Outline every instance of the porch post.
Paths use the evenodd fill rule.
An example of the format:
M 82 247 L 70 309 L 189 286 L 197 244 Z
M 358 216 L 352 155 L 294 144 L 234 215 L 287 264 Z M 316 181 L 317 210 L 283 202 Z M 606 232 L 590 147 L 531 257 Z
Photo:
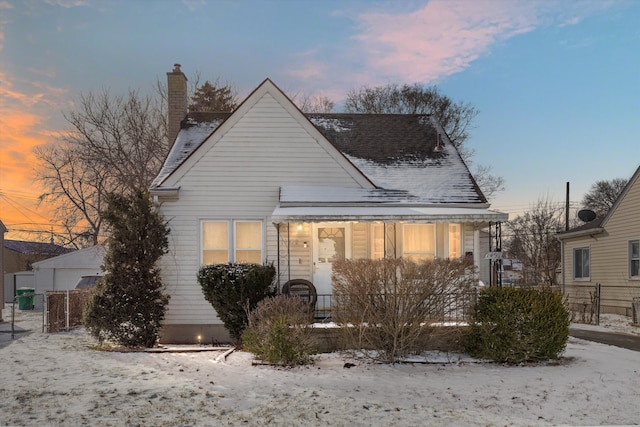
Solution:
M 280 237 L 281 239 L 280 232 L 280 223 L 276 223 L 277 235 L 277 289 L 279 294 L 281 289 L 280 282 L 281 284 L 280 265 Z

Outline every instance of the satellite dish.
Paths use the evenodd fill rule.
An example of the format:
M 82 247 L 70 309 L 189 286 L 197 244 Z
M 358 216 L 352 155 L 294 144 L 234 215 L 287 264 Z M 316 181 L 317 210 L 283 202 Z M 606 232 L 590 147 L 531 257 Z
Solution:
M 584 222 L 590 222 L 596 219 L 596 214 L 593 210 L 585 209 L 584 209 L 579 211 L 577 215 L 578 215 L 579 219 L 583 221 Z

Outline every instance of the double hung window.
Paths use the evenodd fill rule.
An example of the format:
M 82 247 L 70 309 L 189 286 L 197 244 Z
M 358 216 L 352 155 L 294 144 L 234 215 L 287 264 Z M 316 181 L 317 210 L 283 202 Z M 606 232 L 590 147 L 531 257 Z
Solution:
M 630 278 L 640 279 L 640 240 L 633 240 L 629 242 L 629 274 Z
M 581 248 L 576 248 L 573 250 L 574 270 L 574 279 L 590 279 L 590 249 L 587 247 L 583 247 Z
M 261 221 L 237 220 L 224 220 L 222 221 L 202 221 L 201 226 L 201 259 L 203 265 L 216 264 L 222 264 L 231 262 L 238 263 L 248 263 L 263 264 L 263 234 Z

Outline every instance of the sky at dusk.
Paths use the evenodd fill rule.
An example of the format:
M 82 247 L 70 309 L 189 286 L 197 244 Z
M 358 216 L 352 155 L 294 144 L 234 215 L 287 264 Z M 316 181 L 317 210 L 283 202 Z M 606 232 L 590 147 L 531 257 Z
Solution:
M 563 204 L 566 182 L 571 182 L 571 204 L 577 207 L 585 191 L 598 179 L 629 178 L 640 164 L 640 1 L 508 1 L 504 0 L 382 1 L 306 1 L 100 0 L 0 0 L 0 218 L 10 231 L 5 237 L 37 240 L 42 236 L 25 230 L 47 231 L 56 224 L 45 206 L 36 204 L 41 190 L 33 178 L 38 166 L 32 148 L 55 141 L 56 134 L 67 127 L 62 113 L 72 111 L 80 93 L 108 89 L 115 94 L 125 94 L 130 88 L 153 95 L 153 85 L 179 62 L 188 78 L 200 72 L 201 78 L 232 83 L 243 98 L 268 76 L 288 94 L 326 95 L 340 107 L 349 89 L 390 83 L 436 85 L 452 99 L 470 103 L 479 110 L 468 144 L 476 153 L 472 160 L 506 179 L 506 190 L 493 197 L 492 207 L 515 216 L 544 196 Z

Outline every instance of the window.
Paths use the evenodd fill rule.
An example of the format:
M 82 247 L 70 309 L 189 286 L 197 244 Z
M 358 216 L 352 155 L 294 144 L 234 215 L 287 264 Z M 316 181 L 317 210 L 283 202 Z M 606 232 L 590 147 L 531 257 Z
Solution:
M 640 278 L 640 240 L 634 240 L 629 242 L 629 276 L 632 278 Z
M 262 264 L 263 260 L 262 251 L 262 221 L 237 221 L 206 221 L 202 222 L 202 265 L 219 264 L 224 264 L 229 262 Z
M 415 260 L 434 259 L 435 255 L 435 230 L 433 224 L 404 224 L 403 229 L 403 236 L 404 248 L 403 252 L 405 257 Z
M 587 246 L 583 248 L 575 248 L 573 252 L 574 254 L 574 279 L 590 279 L 590 250 Z
M 372 224 L 372 253 L 371 255 L 372 259 L 379 259 L 384 258 L 385 254 L 385 239 L 384 224 L 377 223 L 379 224 Z
M 449 259 L 456 259 L 461 257 L 461 224 L 449 224 Z

